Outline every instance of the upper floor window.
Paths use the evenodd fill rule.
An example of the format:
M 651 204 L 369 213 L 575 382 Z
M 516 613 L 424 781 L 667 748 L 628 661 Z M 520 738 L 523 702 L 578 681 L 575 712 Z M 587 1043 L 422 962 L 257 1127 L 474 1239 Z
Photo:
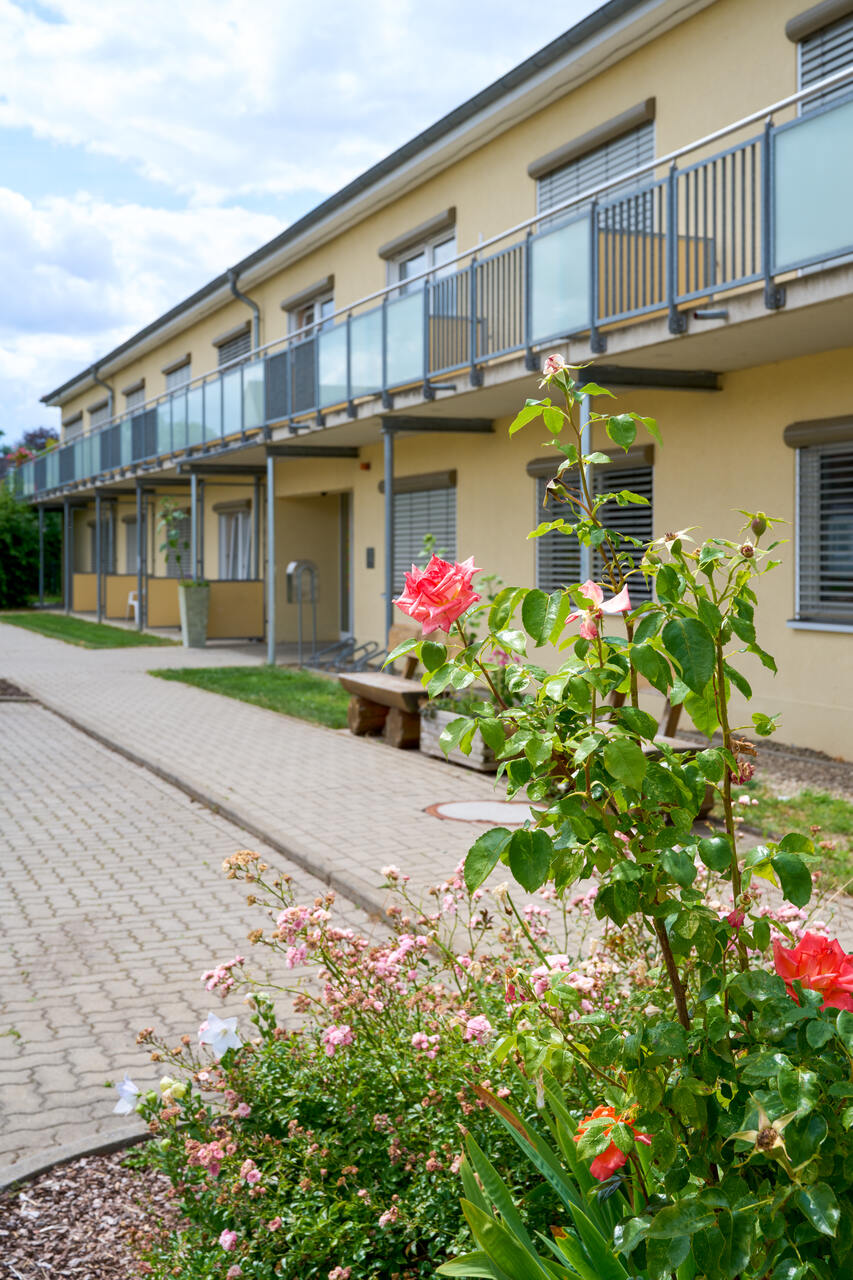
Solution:
M 67 443 L 83 434 L 83 415 L 82 412 L 63 423 L 62 436 L 63 443 Z
M 853 624 L 853 419 L 835 419 L 822 422 L 792 424 L 785 432 L 786 443 L 796 448 L 797 514 L 796 615 L 802 621 Z
M 808 13 L 789 24 L 789 34 L 796 35 L 798 30 L 803 29 L 803 35 L 798 39 L 798 88 L 804 89 L 853 64 L 853 4 L 849 13 L 835 21 L 812 30 L 804 30 L 809 17 Z M 828 91 L 803 99 L 800 105 L 801 113 L 820 107 L 825 107 L 853 94 L 853 77 Z M 796 27 L 799 20 L 801 28 Z
M 191 379 L 191 359 L 187 357 L 180 361 L 163 369 L 165 375 L 167 391 L 175 391 L 186 385 Z
M 250 326 L 246 324 L 241 326 L 236 330 L 230 331 L 214 341 L 217 351 L 218 367 L 223 367 L 249 354 L 252 346 L 252 336 Z
M 109 398 L 89 407 L 90 429 L 95 430 L 101 427 L 111 419 L 111 410 Z
M 125 398 L 125 411 L 131 412 L 142 407 L 145 401 L 145 387 L 144 380 L 133 386 L 126 388 L 123 393 Z
M 287 314 L 287 330 L 289 335 L 296 335 L 300 338 L 306 338 L 331 325 L 335 309 L 334 298 L 334 275 L 329 275 L 283 300 L 280 306 Z
M 436 280 L 454 273 L 457 250 L 455 207 L 451 207 L 420 224 L 405 231 L 380 247 L 379 255 L 387 263 L 387 284 L 400 283 L 400 294 L 423 288 L 426 276 L 422 280 L 413 278 L 431 271 L 430 279 Z

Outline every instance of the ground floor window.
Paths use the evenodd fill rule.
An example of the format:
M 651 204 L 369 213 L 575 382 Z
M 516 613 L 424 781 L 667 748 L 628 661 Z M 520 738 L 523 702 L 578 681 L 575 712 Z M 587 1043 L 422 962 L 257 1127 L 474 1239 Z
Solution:
M 101 571 L 105 574 L 113 574 L 115 570 L 115 552 L 114 523 L 112 517 L 108 515 L 101 518 Z M 97 524 L 93 519 L 89 524 L 90 546 L 90 557 L 91 571 L 96 573 L 97 563 Z
M 410 571 L 413 564 L 423 566 L 428 558 L 424 552 L 424 541 L 428 536 L 435 553 L 452 562 L 456 557 L 456 487 L 442 487 L 394 491 L 394 588 L 402 591 L 406 572 Z
M 193 577 L 191 558 L 191 517 L 189 512 L 182 512 L 176 521 L 176 527 L 178 545 L 176 549 L 168 548 L 166 555 L 166 576 L 170 578 L 180 578 L 189 579 Z
M 800 619 L 853 624 L 853 440 L 843 443 L 801 448 L 797 449 L 797 614 Z
M 125 517 L 123 521 L 125 529 L 125 573 L 129 575 L 138 574 L 137 517 Z
M 227 580 L 243 580 L 251 578 L 252 533 L 250 509 L 236 510 L 219 512 L 219 578 Z
M 648 503 L 619 506 L 615 501 L 609 502 L 600 510 L 603 523 L 624 537 L 620 549 L 629 553 L 635 564 L 639 562 L 645 547 L 653 539 L 653 467 L 649 465 L 622 467 L 612 464 L 595 468 L 592 477 L 593 490 L 596 494 L 614 493 L 627 490 L 646 498 Z M 536 584 L 541 590 L 552 592 L 579 581 L 581 574 L 581 547 L 576 537 L 558 530 L 552 530 L 536 540 Z M 549 497 L 546 505 L 547 486 L 550 476 L 540 474 L 536 479 L 537 503 L 536 524 L 561 518 L 570 522 L 574 520 L 576 509 L 570 501 L 556 501 Z M 629 592 L 633 603 L 641 603 L 651 598 L 651 583 L 640 574 L 631 574 Z M 592 560 L 592 577 L 596 580 L 605 581 L 604 565 L 600 556 L 594 553 Z M 630 540 L 635 538 L 641 545 L 635 546 Z

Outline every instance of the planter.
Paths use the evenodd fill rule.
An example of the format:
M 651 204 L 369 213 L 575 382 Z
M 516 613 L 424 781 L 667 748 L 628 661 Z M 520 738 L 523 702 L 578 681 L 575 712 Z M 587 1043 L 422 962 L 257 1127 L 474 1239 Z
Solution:
M 421 711 L 420 752 L 480 772 L 494 772 L 497 768 L 497 762 L 492 751 L 483 741 L 479 733 L 475 735 L 470 755 L 466 756 L 457 746 L 446 756 L 439 743 L 440 736 L 445 727 L 460 716 L 458 712 L 437 709 L 427 704 Z
M 198 648 L 206 646 L 210 593 L 210 584 L 179 583 L 178 588 L 179 606 L 183 647 Z

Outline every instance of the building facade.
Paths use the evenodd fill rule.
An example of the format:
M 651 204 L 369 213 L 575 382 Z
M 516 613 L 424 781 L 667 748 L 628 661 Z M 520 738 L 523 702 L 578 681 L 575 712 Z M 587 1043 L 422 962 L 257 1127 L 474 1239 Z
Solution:
M 629 531 L 644 539 L 687 526 L 734 537 L 742 507 L 785 519 L 783 565 L 765 580 L 759 618 L 764 645 L 779 659 L 778 678 L 758 666 L 749 674 L 762 708 L 782 712 L 781 740 L 853 756 L 853 227 L 853 0 L 826 0 L 804 11 L 801 0 L 614 0 L 383 161 L 244 260 L 43 399 L 62 413 L 62 446 L 18 469 L 14 481 L 26 499 L 65 512 L 68 608 L 124 617 L 131 590 L 142 599 L 140 625 L 176 625 L 178 574 L 212 580 L 210 636 L 293 640 L 298 622 L 286 566 L 306 559 L 316 566 L 319 641 L 385 639 L 392 596 L 427 533 L 450 555 L 468 556 L 506 581 L 555 589 L 587 569 L 576 546 L 558 534 L 528 542 L 554 462 L 543 437 L 506 432 L 523 399 L 535 395 L 542 354 L 555 350 L 616 393 L 618 405 L 658 419 L 665 446 L 639 445 L 595 482 L 640 490 L 651 505 L 628 508 Z M 166 497 L 184 508 L 188 563 L 179 566 L 159 551 L 158 512 Z

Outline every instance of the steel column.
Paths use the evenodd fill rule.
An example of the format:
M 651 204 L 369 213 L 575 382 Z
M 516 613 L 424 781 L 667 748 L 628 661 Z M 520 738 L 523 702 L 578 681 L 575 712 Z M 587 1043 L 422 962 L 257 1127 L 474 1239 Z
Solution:
M 190 528 L 190 553 L 191 575 L 193 582 L 198 580 L 198 566 L 197 562 L 198 548 L 197 525 L 198 501 L 198 476 L 193 472 L 190 477 L 191 495 Z
M 136 521 L 137 563 L 137 629 L 142 632 L 143 626 L 143 598 L 144 594 L 143 555 L 144 540 L 143 535 L 143 494 L 141 484 L 137 481 L 136 492 Z
M 271 665 L 275 665 L 276 657 L 276 581 L 275 558 L 275 501 L 274 480 L 275 458 L 269 455 L 266 460 L 267 471 L 266 484 L 267 524 L 267 662 Z
M 66 497 L 63 501 L 63 551 L 64 573 L 64 605 L 66 614 L 70 614 L 72 601 L 72 560 L 71 537 L 72 536 L 70 506 L 69 501 Z
M 101 525 L 102 511 L 100 490 L 95 492 L 95 562 L 96 584 L 96 615 L 98 624 L 102 622 L 102 529 Z
M 383 431 L 384 458 L 385 520 L 385 605 L 386 637 L 393 623 L 394 569 L 394 433 L 386 427 Z
M 44 508 L 39 504 L 38 513 L 39 560 L 39 606 L 44 607 L 44 587 L 45 577 L 44 554 Z
M 198 567 L 196 580 L 205 580 L 205 480 L 201 478 L 198 485 L 198 531 L 197 535 Z
M 669 331 L 673 334 L 680 334 L 687 331 L 687 317 L 678 310 L 676 302 L 678 290 L 678 194 L 677 189 L 678 171 L 674 161 L 669 169 L 667 183 L 667 216 L 666 235 L 667 257 L 667 299 L 669 315 Z
M 762 271 L 764 278 L 764 299 L 766 308 L 774 310 L 784 307 L 786 299 L 786 291 L 784 287 L 775 285 L 773 279 L 773 244 L 775 223 L 773 206 L 774 200 L 774 178 L 772 152 L 773 142 L 773 128 L 772 117 L 767 117 L 761 143 L 761 197 Z
M 253 522 L 253 578 L 257 581 L 260 577 L 260 478 L 255 475 L 253 483 L 253 498 L 252 502 Z
M 580 404 L 581 450 L 582 457 L 591 453 L 590 397 L 584 394 Z M 588 545 L 580 544 L 580 576 L 582 583 L 592 578 L 592 554 L 591 549 Z M 588 480 L 591 474 L 588 467 L 582 467 L 583 473 Z
M 597 355 L 606 352 L 606 339 L 601 334 L 598 328 L 599 300 L 599 255 L 598 202 L 594 199 L 591 204 L 590 215 L 590 257 L 589 261 L 590 281 L 590 350 Z

